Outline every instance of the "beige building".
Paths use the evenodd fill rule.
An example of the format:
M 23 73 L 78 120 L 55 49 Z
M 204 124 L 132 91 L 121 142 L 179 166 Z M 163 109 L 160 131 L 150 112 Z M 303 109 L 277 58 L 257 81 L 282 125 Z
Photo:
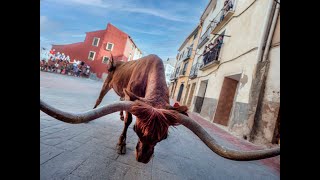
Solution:
M 280 29 L 280 4 L 273 0 L 211 0 L 200 18 L 201 32 L 194 59 L 186 86 L 191 88 L 185 95 L 186 99 L 179 102 L 190 106 L 190 111 L 198 113 L 204 118 L 241 137 L 259 144 L 275 144 L 280 142 Z M 178 86 L 173 91 L 178 91 Z
M 182 103 L 186 103 L 187 98 L 186 95 L 189 94 L 190 86 L 188 85 L 190 70 L 192 66 L 196 52 L 197 49 L 199 36 L 201 31 L 200 30 L 199 26 L 197 26 L 184 41 L 180 47 L 176 58 L 176 63 L 174 73 L 170 76 L 171 83 L 169 87 L 170 91 L 170 97 L 176 101 Z

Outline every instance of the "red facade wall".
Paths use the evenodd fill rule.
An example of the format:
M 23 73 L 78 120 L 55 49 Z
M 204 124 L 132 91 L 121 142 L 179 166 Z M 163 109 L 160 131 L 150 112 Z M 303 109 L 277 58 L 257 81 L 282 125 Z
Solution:
M 134 53 L 134 50 L 131 50 L 132 41 L 127 34 L 123 32 L 114 26 L 112 24 L 108 23 L 106 30 L 102 30 L 90 32 L 87 32 L 84 42 L 70 44 L 64 45 L 52 45 L 52 49 L 56 49 L 56 52 L 64 53 L 70 56 L 71 61 L 75 60 L 74 59 L 83 61 L 91 67 L 91 71 L 96 74 L 98 78 L 102 78 L 103 73 L 107 73 L 107 65 L 102 62 L 104 56 L 111 57 L 110 52 L 112 54 L 115 60 L 120 60 L 127 61 L 130 51 L 133 57 Z M 90 50 L 96 52 L 94 60 L 89 60 L 88 58 Z M 113 43 L 114 46 L 111 52 L 105 49 L 108 42 Z M 98 47 L 92 45 L 94 37 L 100 38 L 99 42 Z
M 102 43 L 105 34 L 105 30 L 99 30 L 101 31 L 88 32 L 87 31 L 86 36 L 83 46 L 85 50 L 83 53 L 81 61 L 83 61 L 88 64 L 91 68 L 91 71 L 95 73 L 96 73 L 97 77 L 100 78 L 102 77 L 102 74 L 107 72 L 107 65 L 103 63 L 102 64 L 102 59 L 99 55 L 99 53 L 103 47 L 101 41 Z M 88 60 L 89 52 L 92 51 L 96 52 L 94 60 Z M 99 42 L 98 47 L 92 45 L 94 38 L 95 37 L 100 38 Z

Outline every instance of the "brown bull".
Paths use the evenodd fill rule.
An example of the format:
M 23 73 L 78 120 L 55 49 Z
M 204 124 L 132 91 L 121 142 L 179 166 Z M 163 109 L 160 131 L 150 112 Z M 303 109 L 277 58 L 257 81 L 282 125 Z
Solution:
M 82 123 L 90 121 L 111 113 L 119 111 L 126 111 L 126 116 L 124 121 L 125 125 L 117 145 L 119 154 L 125 153 L 125 148 L 126 134 L 128 127 L 132 121 L 132 114 L 136 116 L 136 122 L 134 126 L 134 130 L 139 138 L 136 148 L 136 158 L 138 162 L 148 163 L 153 154 L 155 145 L 159 142 L 167 137 L 169 126 L 184 125 L 197 135 L 212 151 L 223 157 L 234 160 L 254 160 L 272 157 L 280 154 L 280 148 L 276 148 L 264 150 L 248 151 L 247 152 L 228 149 L 222 146 L 212 137 L 197 123 L 187 116 L 187 106 L 182 106 L 175 108 L 169 105 L 169 95 L 165 80 L 164 66 L 161 59 L 157 56 L 153 55 L 149 55 L 138 60 L 127 62 L 113 62 L 112 57 L 109 66 L 109 74 L 103 86 L 99 97 L 95 105 L 95 109 L 100 104 L 105 94 L 112 88 L 125 101 L 102 107 L 83 113 L 76 114 L 64 112 L 52 107 L 40 100 L 40 109 L 44 112 L 53 117 L 64 122 L 71 123 Z

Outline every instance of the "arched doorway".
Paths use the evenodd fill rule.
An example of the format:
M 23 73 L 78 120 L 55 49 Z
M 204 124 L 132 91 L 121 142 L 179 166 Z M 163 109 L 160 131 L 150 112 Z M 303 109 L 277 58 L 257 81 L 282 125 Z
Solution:
M 181 84 L 180 87 L 177 98 L 177 101 L 181 102 L 180 101 L 182 94 L 184 86 L 184 84 Z

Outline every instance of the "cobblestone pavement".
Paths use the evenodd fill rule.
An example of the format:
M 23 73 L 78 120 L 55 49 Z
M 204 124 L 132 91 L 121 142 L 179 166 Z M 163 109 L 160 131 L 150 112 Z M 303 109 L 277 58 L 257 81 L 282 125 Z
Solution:
M 74 125 L 61 122 L 54 119 L 40 111 L 40 176 L 42 180 L 49 179 L 151 179 L 156 180 L 161 179 L 165 180 L 178 179 L 240 179 L 246 180 L 253 179 L 280 179 L 280 161 L 278 157 L 260 161 L 241 162 L 228 160 L 220 157 L 214 153 L 205 145 L 190 131 L 182 126 L 171 128 L 167 139 L 161 142 L 156 146 L 154 156 L 148 164 L 143 164 L 136 161 L 134 153 L 135 146 L 137 142 L 137 137 L 132 129 L 135 119 L 128 129 L 127 142 L 127 153 L 124 155 L 117 155 L 115 148 L 116 144 L 123 127 L 123 123 L 120 119 L 119 113 L 114 113 L 91 122 L 87 124 L 78 124 Z M 92 108 L 99 93 L 103 82 L 44 72 L 40 72 L 40 95 L 43 100 L 53 106 L 69 112 L 80 112 L 88 110 Z M 216 136 L 218 141 L 231 148 L 248 149 L 253 146 L 239 140 L 222 130 L 209 123 L 204 121 L 197 117 L 197 121 L 207 129 L 209 133 Z M 112 91 L 105 96 L 102 104 L 109 104 L 120 99 L 113 91 Z

